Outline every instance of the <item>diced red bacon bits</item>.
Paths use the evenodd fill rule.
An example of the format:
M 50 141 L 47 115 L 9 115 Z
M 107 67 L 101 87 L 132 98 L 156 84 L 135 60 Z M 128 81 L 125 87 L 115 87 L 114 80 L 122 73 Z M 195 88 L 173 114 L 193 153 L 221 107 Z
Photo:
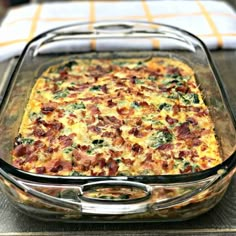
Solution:
M 217 141 L 215 137 L 214 128 L 208 109 L 204 103 L 192 69 L 184 63 L 176 59 L 153 57 L 155 58 L 113 59 L 77 59 L 52 66 L 45 71 L 37 80 L 32 91 L 22 122 L 11 153 L 15 167 L 38 174 L 65 176 L 112 176 L 127 175 L 131 176 L 144 175 L 154 175 L 183 174 L 201 171 L 214 166 L 222 162 Z

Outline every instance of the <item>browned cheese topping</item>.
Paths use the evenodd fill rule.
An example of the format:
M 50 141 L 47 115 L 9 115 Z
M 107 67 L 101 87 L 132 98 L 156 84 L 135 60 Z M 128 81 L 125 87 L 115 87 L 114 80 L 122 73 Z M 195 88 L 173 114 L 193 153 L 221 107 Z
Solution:
M 191 68 L 181 61 L 164 58 L 152 58 L 147 60 L 141 59 L 79 59 L 51 67 L 39 77 L 32 91 L 12 153 L 14 166 L 26 171 L 41 174 L 71 176 L 115 176 L 179 174 L 196 172 L 210 168 L 222 162 L 212 123 L 208 109 L 204 103 Z

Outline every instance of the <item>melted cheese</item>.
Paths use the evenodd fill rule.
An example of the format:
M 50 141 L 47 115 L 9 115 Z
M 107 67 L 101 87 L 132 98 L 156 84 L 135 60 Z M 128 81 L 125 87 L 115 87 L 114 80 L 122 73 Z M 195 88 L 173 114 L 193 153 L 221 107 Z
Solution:
M 212 121 L 195 80 L 194 73 L 190 67 L 181 61 L 165 58 L 152 58 L 148 60 L 136 59 L 123 59 L 77 60 L 50 67 L 36 82 L 26 108 L 15 146 L 12 152 L 13 162 L 15 166 L 24 170 L 37 173 L 53 175 L 91 175 L 95 176 L 136 175 L 152 175 L 189 173 L 204 170 L 222 163 Z

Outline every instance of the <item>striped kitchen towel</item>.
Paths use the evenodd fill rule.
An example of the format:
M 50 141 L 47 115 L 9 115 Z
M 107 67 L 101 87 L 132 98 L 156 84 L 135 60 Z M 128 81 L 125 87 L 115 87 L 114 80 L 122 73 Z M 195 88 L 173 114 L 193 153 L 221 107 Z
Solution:
M 27 42 L 35 36 L 43 32 L 56 27 L 77 22 L 94 22 L 100 20 L 138 20 L 152 22 L 162 23 L 179 27 L 188 31 L 200 37 L 211 50 L 216 49 L 236 49 L 236 14 L 233 8 L 223 1 L 198 0 L 194 1 L 178 1 L 174 0 L 170 1 L 152 1 L 147 0 L 125 1 L 112 0 L 108 1 L 94 1 L 78 1 L 52 2 L 39 4 L 33 3 L 14 8 L 9 11 L 2 23 L 0 29 L 0 61 L 20 54 Z

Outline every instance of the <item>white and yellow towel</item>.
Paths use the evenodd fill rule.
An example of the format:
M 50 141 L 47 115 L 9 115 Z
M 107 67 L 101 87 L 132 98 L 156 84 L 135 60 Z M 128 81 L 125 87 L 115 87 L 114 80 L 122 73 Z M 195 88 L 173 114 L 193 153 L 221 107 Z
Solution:
M 236 49 L 236 14 L 233 8 L 223 1 L 179 1 L 175 0 L 169 1 L 151 1 L 146 0 L 128 1 L 118 1 L 77 1 L 55 2 L 40 4 L 31 4 L 11 9 L 3 21 L 0 30 L 0 61 L 20 54 L 27 42 L 35 36 L 47 30 L 60 26 L 77 22 L 84 22 L 102 20 L 137 20 L 162 23 L 179 27 L 191 32 L 201 38 L 210 49 Z

